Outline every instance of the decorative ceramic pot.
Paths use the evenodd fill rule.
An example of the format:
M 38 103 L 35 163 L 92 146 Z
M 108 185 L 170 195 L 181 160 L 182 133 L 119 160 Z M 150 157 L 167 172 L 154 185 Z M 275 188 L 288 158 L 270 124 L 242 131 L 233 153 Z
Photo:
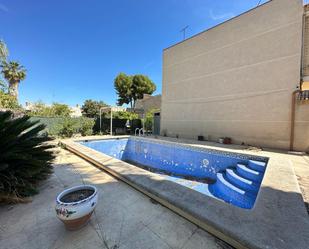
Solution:
M 55 208 L 57 216 L 65 225 L 68 230 L 75 230 L 80 228 L 86 224 L 89 220 L 94 210 L 98 200 L 98 196 L 96 187 L 89 185 L 81 185 L 79 186 L 73 187 L 65 190 L 58 195 L 56 201 L 56 206 Z

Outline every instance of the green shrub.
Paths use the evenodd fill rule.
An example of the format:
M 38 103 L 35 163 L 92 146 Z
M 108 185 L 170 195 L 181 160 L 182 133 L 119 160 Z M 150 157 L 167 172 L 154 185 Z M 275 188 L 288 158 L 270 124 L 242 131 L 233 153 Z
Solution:
M 79 133 L 84 136 L 91 135 L 92 135 L 94 126 L 95 120 L 91 118 L 81 117 L 72 117 L 74 118 L 68 117 L 31 117 L 31 120 L 35 120 L 34 121 L 38 120 L 42 123 L 46 125 L 46 129 L 40 134 L 46 134 L 52 136 L 59 137 L 71 137 L 75 134 L 79 134 Z
M 149 111 L 146 114 L 144 121 L 144 126 L 147 131 L 154 129 L 153 128 L 153 123 L 154 117 L 153 119 L 154 113 L 158 111 L 158 109 L 153 109 Z
M 95 121 L 93 119 L 85 118 L 84 117 L 80 119 L 80 125 L 79 132 L 80 132 L 82 136 L 89 136 L 93 134 L 93 129 Z
M 77 121 L 72 118 L 64 118 L 60 123 L 56 125 L 56 126 L 52 132 L 53 135 L 59 136 L 65 138 L 65 137 L 69 138 L 73 136 L 74 134 L 78 133 Z
M 10 95 L 6 93 L 1 90 L 0 91 L 0 108 L 11 109 L 20 109 L 20 105 L 19 105 L 17 100 L 16 97 Z
M 28 115 L 34 117 L 69 117 L 71 112 L 70 107 L 67 105 L 66 104 L 54 103 L 50 106 L 47 105 L 41 101 L 37 101 L 39 102 L 34 103 L 31 111 L 28 111 Z
M 21 197 L 26 197 L 37 193 L 37 186 L 38 182 L 46 178 L 51 173 L 52 167 L 51 165 L 54 158 L 53 152 L 50 150 L 53 146 L 47 143 L 51 139 L 47 137 L 42 137 L 38 136 L 40 131 L 44 130 L 45 126 L 36 121 L 35 122 L 29 121 L 29 117 L 25 116 L 17 118 L 12 118 L 12 112 L 0 112 L 0 196 L 0 200 L 5 201 L 20 200 Z
M 125 111 L 120 111 L 118 112 L 113 112 L 113 119 L 124 119 L 129 120 L 138 119 L 138 114 L 136 113 Z M 109 115 L 105 115 L 105 118 L 110 118 L 110 113 L 107 114 Z

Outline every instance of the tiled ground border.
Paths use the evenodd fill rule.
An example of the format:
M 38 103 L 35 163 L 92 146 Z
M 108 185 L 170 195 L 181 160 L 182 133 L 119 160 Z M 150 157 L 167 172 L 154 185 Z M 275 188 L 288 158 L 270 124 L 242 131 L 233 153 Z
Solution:
M 242 209 L 207 196 L 173 182 L 166 180 L 161 176 L 139 168 L 91 149 L 72 140 L 63 140 L 61 142 L 67 149 L 106 171 L 138 190 L 159 202 L 165 206 L 226 242 L 237 248 L 285 248 L 289 249 L 292 248 L 303 249 L 308 248 L 309 242 L 309 220 L 291 163 L 287 155 L 268 152 L 262 152 L 255 156 L 269 157 L 267 169 L 254 207 L 250 210 Z M 228 152 L 233 152 L 233 149 L 222 149 Z M 254 156 L 254 151 L 249 154 Z

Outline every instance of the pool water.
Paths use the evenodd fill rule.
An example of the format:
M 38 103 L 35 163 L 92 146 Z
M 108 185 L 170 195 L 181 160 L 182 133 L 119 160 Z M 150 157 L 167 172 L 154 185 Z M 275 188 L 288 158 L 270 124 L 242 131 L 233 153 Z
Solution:
M 80 143 L 86 146 L 110 156 L 142 168 L 162 175 L 168 180 L 172 181 L 195 190 L 203 194 L 222 200 L 231 204 L 242 208 L 251 209 L 254 205 L 263 177 L 267 164 L 267 158 L 253 156 L 216 150 L 153 139 L 132 137 L 123 139 L 110 139 L 95 141 L 86 141 Z

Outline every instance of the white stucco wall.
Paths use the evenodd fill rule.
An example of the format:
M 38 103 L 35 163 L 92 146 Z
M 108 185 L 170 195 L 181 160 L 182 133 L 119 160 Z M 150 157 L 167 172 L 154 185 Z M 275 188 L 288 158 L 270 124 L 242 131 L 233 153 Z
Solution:
M 242 15 L 167 49 L 163 53 L 163 75 L 161 133 L 166 133 L 170 136 L 178 135 L 185 138 L 196 138 L 200 134 L 211 140 L 216 140 L 220 137 L 225 136 L 231 137 L 234 143 L 243 143 L 259 146 L 288 149 L 289 145 L 291 105 L 291 93 L 299 86 L 301 66 L 302 28 L 303 6 L 301 0 L 273 0 Z M 309 105 L 297 106 L 295 140 L 295 149 L 302 150 L 309 150 Z

